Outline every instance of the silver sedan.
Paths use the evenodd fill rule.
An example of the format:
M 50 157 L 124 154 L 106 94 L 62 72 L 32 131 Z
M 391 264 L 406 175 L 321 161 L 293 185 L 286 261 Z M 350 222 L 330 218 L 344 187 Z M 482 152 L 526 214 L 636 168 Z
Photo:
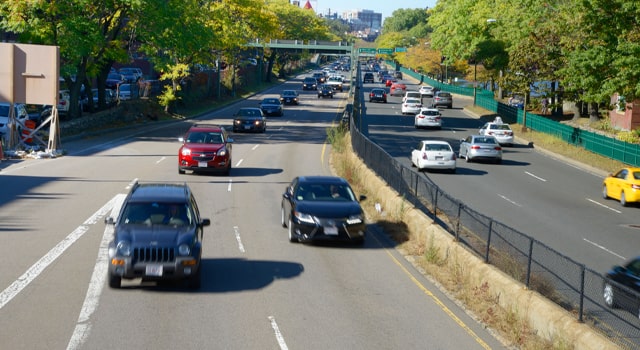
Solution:
M 461 140 L 459 152 L 459 158 L 465 158 L 467 162 L 469 162 L 481 159 L 490 160 L 494 161 L 496 163 L 501 163 L 502 159 L 502 149 L 495 137 L 482 135 L 470 135 L 465 139 Z

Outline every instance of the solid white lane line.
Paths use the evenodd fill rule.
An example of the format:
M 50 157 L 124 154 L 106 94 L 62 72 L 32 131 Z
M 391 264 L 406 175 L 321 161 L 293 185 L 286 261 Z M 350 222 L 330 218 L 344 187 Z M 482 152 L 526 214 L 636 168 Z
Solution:
M 268 318 L 275 333 L 276 338 L 281 350 L 288 350 L 288 348 L 281 333 L 277 324 L 274 317 L 273 316 L 269 316 Z
M 242 243 L 240 235 L 238 226 L 233 226 L 235 237 L 238 243 L 238 247 L 240 251 L 244 253 L 245 251 L 244 247 Z
M 610 250 L 603 246 L 589 240 L 585 238 L 583 238 L 583 240 L 592 245 L 609 253 L 623 260 L 627 260 L 628 259 Z
M 46 254 L 33 265 L 22 275 L 0 294 L 0 310 L 7 304 L 28 285 L 34 280 L 68 248 L 86 233 L 89 229 L 89 225 L 95 224 L 102 217 L 113 207 L 114 197 L 66 237 L 55 246 Z
M 587 198 L 586 199 L 587 201 L 591 201 L 590 202 L 602 207 L 620 214 L 622 212 L 618 210 L 600 203 L 594 200 Z
M 91 325 L 90 318 L 97 308 L 105 281 L 108 269 L 108 245 L 113 235 L 113 226 L 108 224 L 105 228 L 99 249 L 98 254 L 85 299 L 75 328 L 66 350 L 80 349 L 88 337 L 91 329 Z M 113 204 L 111 211 L 111 216 L 116 220 L 120 209 L 126 197 L 126 194 L 117 194 L 111 201 Z
M 526 174 L 539 180 L 543 182 L 546 182 L 547 180 L 538 176 L 535 175 L 527 171 L 525 171 L 525 175 Z

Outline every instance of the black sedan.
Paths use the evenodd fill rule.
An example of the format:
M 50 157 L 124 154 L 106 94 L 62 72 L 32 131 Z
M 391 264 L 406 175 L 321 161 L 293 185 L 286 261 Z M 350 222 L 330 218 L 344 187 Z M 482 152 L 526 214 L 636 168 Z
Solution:
M 234 114 L 233 129 L 234 132 L 260 132 L 264 133 L 266 131 L 267 121 L 265 117 L 260 108 L 243 107 L 239 109 L 237 113 Z
M 289 104 L 298 105 L 299 103 L 298 95 L 297 91 L 293 90 L 283 90 L 280 96 L 280 102 L 286 105 Z
M 387 103 L 387 93 L 385 89 L 377 88 L 375 88 L 370 91 L 369 98 L 369 102 L 378 102 Z
M 328 97 L 333 98 L 334 94 L 333 88 L 329 85 L 324 84 L 320 86 L 318 90 L 318 98 L 323 98 Z
M 623 266 L 615 266 L 606 274 L 603 289 L 603 295 L 604 301 L 607 306 L 612 308 L 616 307 L 620 307 L 628 310 L 638 317 L 640 317 L 640 257 L 636 257 Z
M 279 98 L 264 98 L 259 106 L 263 113 L 268 116 L 270 115 L 277 116 L 283 116 L 284 112 L 283 110 L 283 106 Z
M 289 242 L 347 241 L 360 244 L 364 242 L 366 231 L 365 216 L 359 202 L 367 198 L 364 196 L 356 197 L 348 182 L 343 178 L 332 176 L 301 176 L 295 178 L 286 188 L 282 198 L 281 209 L 281 224 L 288 229 Z

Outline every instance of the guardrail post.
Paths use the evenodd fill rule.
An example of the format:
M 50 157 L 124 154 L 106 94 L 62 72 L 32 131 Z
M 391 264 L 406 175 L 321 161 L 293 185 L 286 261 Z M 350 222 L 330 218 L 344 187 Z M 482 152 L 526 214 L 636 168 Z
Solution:
M 456 226 L 455 232 L 455 240 L 458 241 L 459 241 L 459 233 L 461 221 L 461 213 L 463 205 L 460 201 L 458 204 L 458 210 Z
M 580 290 L 580 301 L 578 318 L 579 322 L 583 323 L 584 304 L 585 292 L 585 265 L 581 265 L 580 285 L 581 285 Z

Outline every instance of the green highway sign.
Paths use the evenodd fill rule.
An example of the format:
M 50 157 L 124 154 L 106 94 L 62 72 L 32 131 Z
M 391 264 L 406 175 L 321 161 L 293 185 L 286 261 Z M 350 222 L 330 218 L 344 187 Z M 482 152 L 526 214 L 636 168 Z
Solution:
M 396 49 L 395 47 L 395 52 L 407 52 L 407 48 L 405 47 L 397 47 Z
M 376 53 L 376 49 L 374 48 L 359 48 L 359 51 L 357 52 L 362 53 L 374 54 Z
M 378 48 L 377 50 L 378 54 L 393 54 L 394 50 L 395 49 L 389 48 Z

